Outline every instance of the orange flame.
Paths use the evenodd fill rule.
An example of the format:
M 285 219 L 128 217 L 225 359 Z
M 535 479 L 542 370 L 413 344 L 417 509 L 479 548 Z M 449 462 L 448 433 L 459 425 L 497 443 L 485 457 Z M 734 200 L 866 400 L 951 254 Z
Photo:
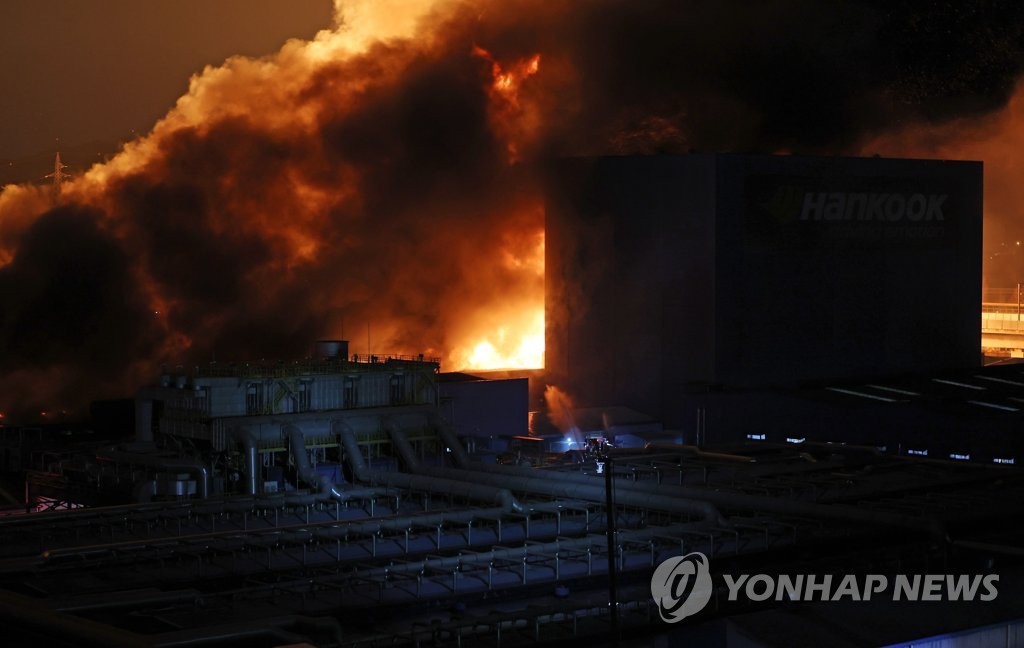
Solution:
M 100 336 L 77 330 L 58 341 L 46 333 L 0 376 L 1 405 L 35 403 L 34 415 L 86 399 L 119 397 L 151 378 L 159 364 L 298 357 L 314 339 L 367 328 L 375 353 L 430 353 L 444 357 L 445 368 L 541 367 L 543 360 L 543 216 L 536 171 L 514 169 L 541 122 L 525 81 L 539 73 L 540 55 L 500 63 L 480 48 L 467 52 L 462 40 L 445 41 L 430 31 L 442 28 L 445 3 L 415 0 L 348 1 L 337 3 L 338 26 L 308 42 L 290 41 L 274 56 L 261 59 L 234 57 L 193 77 L 188 91 L 147 135 L 125 145 L 117 155 L 64 183 L 59 206 L 44 187 L 8 186 L 0 189 L 0 268 L 11 275 L 6 281 L 31 289 L 0 320 L 11 331 L 39 315 L 32 304 L 61 304 L 63 277 L 80 265 L 72 249 L 58 262 L 69 269 L 53 279 L 27 281 L 57 257 L 45 244 L 22 245 L 43 224 L 65 239 L 78 237 L 109 252 L 86 257 L 124 281 L 115 297 L 93 284 L 83 293 L 97 305 L 48 325 L 104 332 Z M 449 84 L 444 94 L 421 82 L 424 66 Z M 480 57 L 491 63 L 481 75 Z
M 454 330 L 456 342 L 447 359 L 447 365 L 455 369 L 523 369 L 542 368 L 544 364 L 544 306 L 543 291 L 544 269 L 544 232 L 540 231 L 521 236 L 506 235 L 502 263 L 506 270 L 519 278 L 527 289 L 518 295 L 510 295 L 510 299 L 500 301 L 467 316 L 467 321 Z
M 523 100 L 520 93 L 527 79 L 536 74 L 540 70 L 541 54 L 537 54 L 503 65 L 493 57 L 491 53 L 475 44 L 472 51 L 473 55 L 491 63 L 491 72 L 493 80 L 490 87 L 490 99 L 491 120 L 496 130 L 502 134 L 506 142 L 507 157 L 509 164 L 520 162 L 522 146 L 534 137 L 539 128 L 541 118 L 539 106 L 535 102 Z
M 115 157 L 64 183 L 58 205 L 47 188 L 22 186 L 0 187 L 0 293 L 0 408 L 13 418 L 12 403 L 56 413 L 69 401 L 122 396 L 152 377 L 160 363 L 297 357 L 316 339 L 372 328 L 373 352 L 441 355 L 446 369 L 542 365 L 544 334 L 542 168 L 528 163 L 547 155 L 593 155 L 697 149 L 740 150 L 837 146 L 881 120 L 885 110 L 849 121 L 860 101 L 846 102 L 847 82 L 874 74 L 835 74 L 845 91 L 835 93 L 790 77 L 786 86 L 848 103 L 829 114 L 844 137 L 803 139 L 799 115 L 821 112 L 813 101 L 797 101 L 771 83 L 745 83 L 762 69 L 798 72 L 790 52 L 836 51 L 814 21 L 782 20 L 783 33 L 755 29 L 757 21 L 733 19 L 731 5 L 694 12 L 687 3 L 660 3 L 658 11 L 639 10 L 630 3 L 458 1 L 452 0 L 335 0 L 337 24 L 307 42 L 291 41 L 273 56 L 257 59 L 234 57 L 193 77 L 187 92 L 147 135 L 126 145 Z M 880 137 L 863 152 L 986 158 L 988 216 L 1008 232 L 1021 198 L 1016 152 L 1024 129 L 1024 94 L 1020 90 L 1005 111 L 989 119 Z M 851 31 L 849 60 L 859 61 L 860 44 L 880 45 Z M 846 12 L 820 16 L 846 26 Z M 737 42 L 759 60 L 733 54 Z M 808 55 L 807 60 L 843 63 L 837 59 Z M 708 65 L 687 65 L 703 54 Z M 792 38 L 798 48 L 777 47 Z

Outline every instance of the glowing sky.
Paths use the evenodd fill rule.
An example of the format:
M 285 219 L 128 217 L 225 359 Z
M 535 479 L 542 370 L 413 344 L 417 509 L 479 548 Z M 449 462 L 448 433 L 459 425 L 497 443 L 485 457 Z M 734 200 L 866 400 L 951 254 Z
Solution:
M 62 148 L 73 148 L 91 142 L 115 143 L 148 131 L 187 89 L 190 76 L 209 65 L 218 65 L 231 55 L 261 56 L 275 52 L 288 38 L 311 38 L 317 31 L 331 27 L 333 6 L 330 0 L 48 0 L 44 1 L 6 0 L 0 3 L 0 155 L 0 159 L 9 161 L 45 152 L 51 155 L 59 136 Z

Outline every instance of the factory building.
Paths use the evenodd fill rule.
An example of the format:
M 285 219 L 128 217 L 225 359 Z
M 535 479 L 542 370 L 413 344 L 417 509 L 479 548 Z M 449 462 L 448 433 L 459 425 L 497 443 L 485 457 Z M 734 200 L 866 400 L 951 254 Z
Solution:
M 675 427 L 693 427 L 701 410 L 713 418 L 700 393 L 774 389 L 979 366 L 980 334 L 982 201 L 982 164 L 975 162 L 791 156 L 696 154 L 692 155 L 561 160 L 551 169 L 547 203 L 546 274 L 547 317 L 546 364 L 549 380 L 570 390 L 584 406 L 622 405 L 650 414 Z

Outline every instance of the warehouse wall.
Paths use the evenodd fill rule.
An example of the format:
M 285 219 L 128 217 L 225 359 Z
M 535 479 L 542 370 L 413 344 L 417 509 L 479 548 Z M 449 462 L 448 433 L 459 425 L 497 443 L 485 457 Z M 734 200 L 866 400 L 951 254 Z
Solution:
M 561 160 L 550 169 L 547 193 L 547 313 L 546 368 L 549 381 L 571 391 L 582 406 L 623 405 L 663 418 L 669 426 L 690 422 L 693 414 L 683 403 L 683 394 L 722 389 L 791 386 L 841 378 L 978 365 L 980 336 L 982 165 L 972 162 L 696 154 L 692 155 Z

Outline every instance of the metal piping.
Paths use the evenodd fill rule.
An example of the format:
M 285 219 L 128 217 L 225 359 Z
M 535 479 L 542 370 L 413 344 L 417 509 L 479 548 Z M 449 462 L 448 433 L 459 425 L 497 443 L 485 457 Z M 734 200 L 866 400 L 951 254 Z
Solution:
M 136 502 L 144 503 L 152 501 L 153 497 L 156 495 L 157 487 L 156 481 L 152 479 L 148 479 L 137 483 L 133 491 L 134 497 Z
M 388 419 L 383 419 L 384 427 L 392 442 L 392 445 L 405 467 L 406 471 L 413 473 L 419 473 L 419 462 L 411 445 L 406 435 L 400 432 Z
M 482 518 L 487 518 L 509 512 L 508 508 L 503 506 L 494 508 L 417 514 L 398 517 L 390 517 L 351 522 L 340 525 L 315 530 L 310 533 L 314 536 L 333 539 L 339 536 L 346 536 L 352 533 L 371 534 L 381 530 L 402 531 L 418 526 L 422 527 L 436 525 L 448 522 L 467 522 Z
M 604 502 L 606 497 L 604 483 L 595 484 L 593 479 L 580 475 L 585 482 L 572 479 L 548 478 L 559 473 L 533 470 L 534 475 L 493 474 L 483 471 L 452 469 L 421 468 L 421 473 L 430 476 L 445 475 L 469 482 L 509 489 L 513 491 L 566 499 L 582 499 L 595 502 Z M 656 509 L 689 515 L 696 515 L 718 526 L 727 527 L 731 526 L 727 519 L 710 503 L 703 501 L 620 489 L 622 484 L 616 483 L 616 498 L 621 505 Z M 577 477 L 572 474 L 565 477 Z
M 209 495 L 209 470 L 206 465 L 197 460 L 190 460 L 185 458 L 167 457 L 153 454 L 133 453 L 120 451 L 113 448 L 109 448 L 97 454 L 97 458 L 106 458 L 119 463 L 137 464 L 155 467 L 167 471 L 186 471 L 194 474 L 197 479 L 197 488 L 199 492 L 199 497 L 206 499 Z
M 452 495 L 475 501 L 497 502 L 507 511 L 522 512 L 526 509 L 512 494 L 508 489 L 483 486 L 474 481 L 464 481 L 449 479 L 444 476 L 430 476 L 371 470 L 364 462 L 355 434 L 347 425 L 337 422 L 341 430 L 340 436 L 355 477 L 361 481 L 403 488 L 408 488 Z
M 756 458 L 738 454 L 715 452 L 710 452 L 693 445 L 685 445 L 661 442 L 649 442 L 644 447 L 645 454 L 652 450 L 664 450 L 674 454 L 681 454 L 694 455 L 700 458 L 743 463 L 756 463 Z M 645 455 L 637 455 L 642 458 Z
M 763 512 L 800 517 L 816 517 L 856 523 L 923 530 L 940 540 L 945 540 L 947 535 L 944 527 L 938 520 L 919 518 L 883 512 L 875 512 L 853 507 L 831 505 L 686 487 L 650 484 L 617 480 L 616 485 L 618 501 L 623 505 L 656 508 L 661 508 L 669 502 L 676 502 L 663 510 L 695 513 L 724 526 L 730 525 L 717 508 Z M 462 479 L 506 487 L 518 491 L 539 493 L 562 497 L 585 497 L 603 502 L 603 488 L 594 486 L 593 478 L 581 475 L 513 466 L 485 465 L 469 461 L 466 470 L 448 470 L 447 474 Z M 503 478 L 507 475 L 523 481 L 511 481 Z M 423 474 L 432 474 L 435 469 L 423 469 Z M 582 490 L 573 489 L 571 485 L 578 485 Z
M 428 415 L 430 424 L 434 427 L 437 432 L 439 437 L 452 454 L 455 463 L 458 468 L 468 468 L 473 462 L 466 452 L 454 431 L 450 423 L 438 413 L 435 412 Z
M 129 590 L 113 593 L 108 593 L 101 598 L 91 594 L 79 596 L 73 599 L 57 599 L 53 604 L 55 611 L 72 614 L 79 614 L 99 611 L 148 606 L 164 606 L 177 603 L 193 603 L 203 598 L 203 593 L 194 589 L 163 591 L 153 588 L 144 590 Z
M 448 423 L 436 413 L 429 417 L 442 441 L 450 450 L 456 464 L 460 469 L 446 469 L 422 468 L 418 471 L 425 475 L 455 477 L 466 482 L 485 483 L 517 491 L 556 497 L 579 498 L 602 502 L 606 499 L 603 485 L 595 485 L 593 480 L 586 476 L 548 471 L 539 472 L 531 468 L 495 465 L 485 465 L 471 460 Z M 730 525 L 714 506 L 706 502 L 663 498 L 661 503 L 669 510 L 687 514 L 696 514 L 721 526 Z M 629 506 L 649 506 L 653 496 L 647 494 L 636 497 L 620 493 L 619 498 L 622 503 Z M 395 441 L 395 436 L 402 436 L 397 430 L 389 429 L 395 447 L 400 452 L 403 445 L 408 447 L 408 440 Z M 616 483 L 617 491 L 621 485 Z
M 237 643 L 242 640 L 253 642 L 258 639 L 263 639 L 259 645 L 270 642 L 274 645 L 296 645 L 304 641 L 320 641 L 329 636 L 332 645 L 341 645 L 344 639 L 341 626 L 337 619 L 328 616 L 314 617 L 299 615 L 287 615 L 278 617 L 247 620 L 209 627 L 199 627 L 168 632 L 148 637 L 152 643 L 147 644 L 160 647 L 218 645 L 229 641 Z
M 400 573 L 422 574 L 427 571 L 457 569 L 465 565 L 490 565 L 497 559 L 513 560 L 518 561 L 530 556 L 543 555 L 551 555 L 571 549 L 583 549 L 589 547 L 606 548 L 604 534 L 590 535 L 578 538 L 560 538 L 549 542 L 530 544 L 514 547 L 496 547 L 488 551 L 465 553 L 448 556 L 430 556 L 421 561 L 395 562 L 386 566 L 374 568 L 363 573 L 366 578 L 380 577 L 391 574 Z M 681 523 L 666 527 L 649 527 L 644 529 L 621 531 L 617 534 L 618 541 L 615 546 L 621 547 L 624 540 L 641 541 L 657 536 L 669 536 L 699 529 L 699 525 L 688 523 Z
M 238 443 L 242 446 L 246 456 L 246 494 L 254 496 L 258 494 L 258 455 L 257 444 L 255 436 L 251 431 L 244 428 L 236 427 L 231 430 L 232 435 Z
M 535 469 L 515 466 L 493 465 L 485 465 L 472 460 L 465 451 L 450 424 L 438 414 L 430 414 L 430 422 L 435 428 L 442 442 L 450 449 L 455 463 L 459 468 L 472 473 L 464 475 L 465 479 L 472 481 L 479 481 L 478 473 L 482 472 L 491 477 L 498 477 L 495 472 L 520 479 L 511 481 L 498 478 L 493 482 L 519 491 L 528 482 L 520 481 L 538 478 L 538 473 Z M 603 486 L 598 493 L 593 480 L 586 476 L 552 471 L 543 471 L 544 482 L 559 482 L 583 487 L 583 492 L 567 487 L 560 489 L 549 483 L 534 483 L 534 487 L 540 488 L 539 494 L 566 497 L 584 497 L 583 493 L 589 493 L 595 501 L 604 501 L 605 497 Z M 696 514 L 719 525 L 728 526 L 728 523 L 716 508 L 708 503 L 679 501 L 673 504 L 672 510 L 678 510 L 687 514 Z M 620 494 L 618 498 L 628 505 L 644 506 L 644 503 L 634 503 L 636 498 Z M 650 501 L 649 497 L 643 497 L 643 502 Z M 618 491 L 623 484 L 616 483 Z
M 55 611 L 41 601 L 12 592 L 0 591 L 0 619 L 10 621 L 18 627 L 28 627 L 43 637 L 69 642 L 65 645 L 119 647 L 138 647 L 146 644 L 146 637 L 132 632 L 70 614 Z
M 291 425 L 285 425 L 281 429 L 289 439 L 291 451 L 298 470 L 299 477 L 306 483 L 317 488 L 321 494 L 340 499 L 345 499 L 345 493 L 336 486 L 330 478 L 316 471 L 310 463 L 303 433 L 298 427 Z

